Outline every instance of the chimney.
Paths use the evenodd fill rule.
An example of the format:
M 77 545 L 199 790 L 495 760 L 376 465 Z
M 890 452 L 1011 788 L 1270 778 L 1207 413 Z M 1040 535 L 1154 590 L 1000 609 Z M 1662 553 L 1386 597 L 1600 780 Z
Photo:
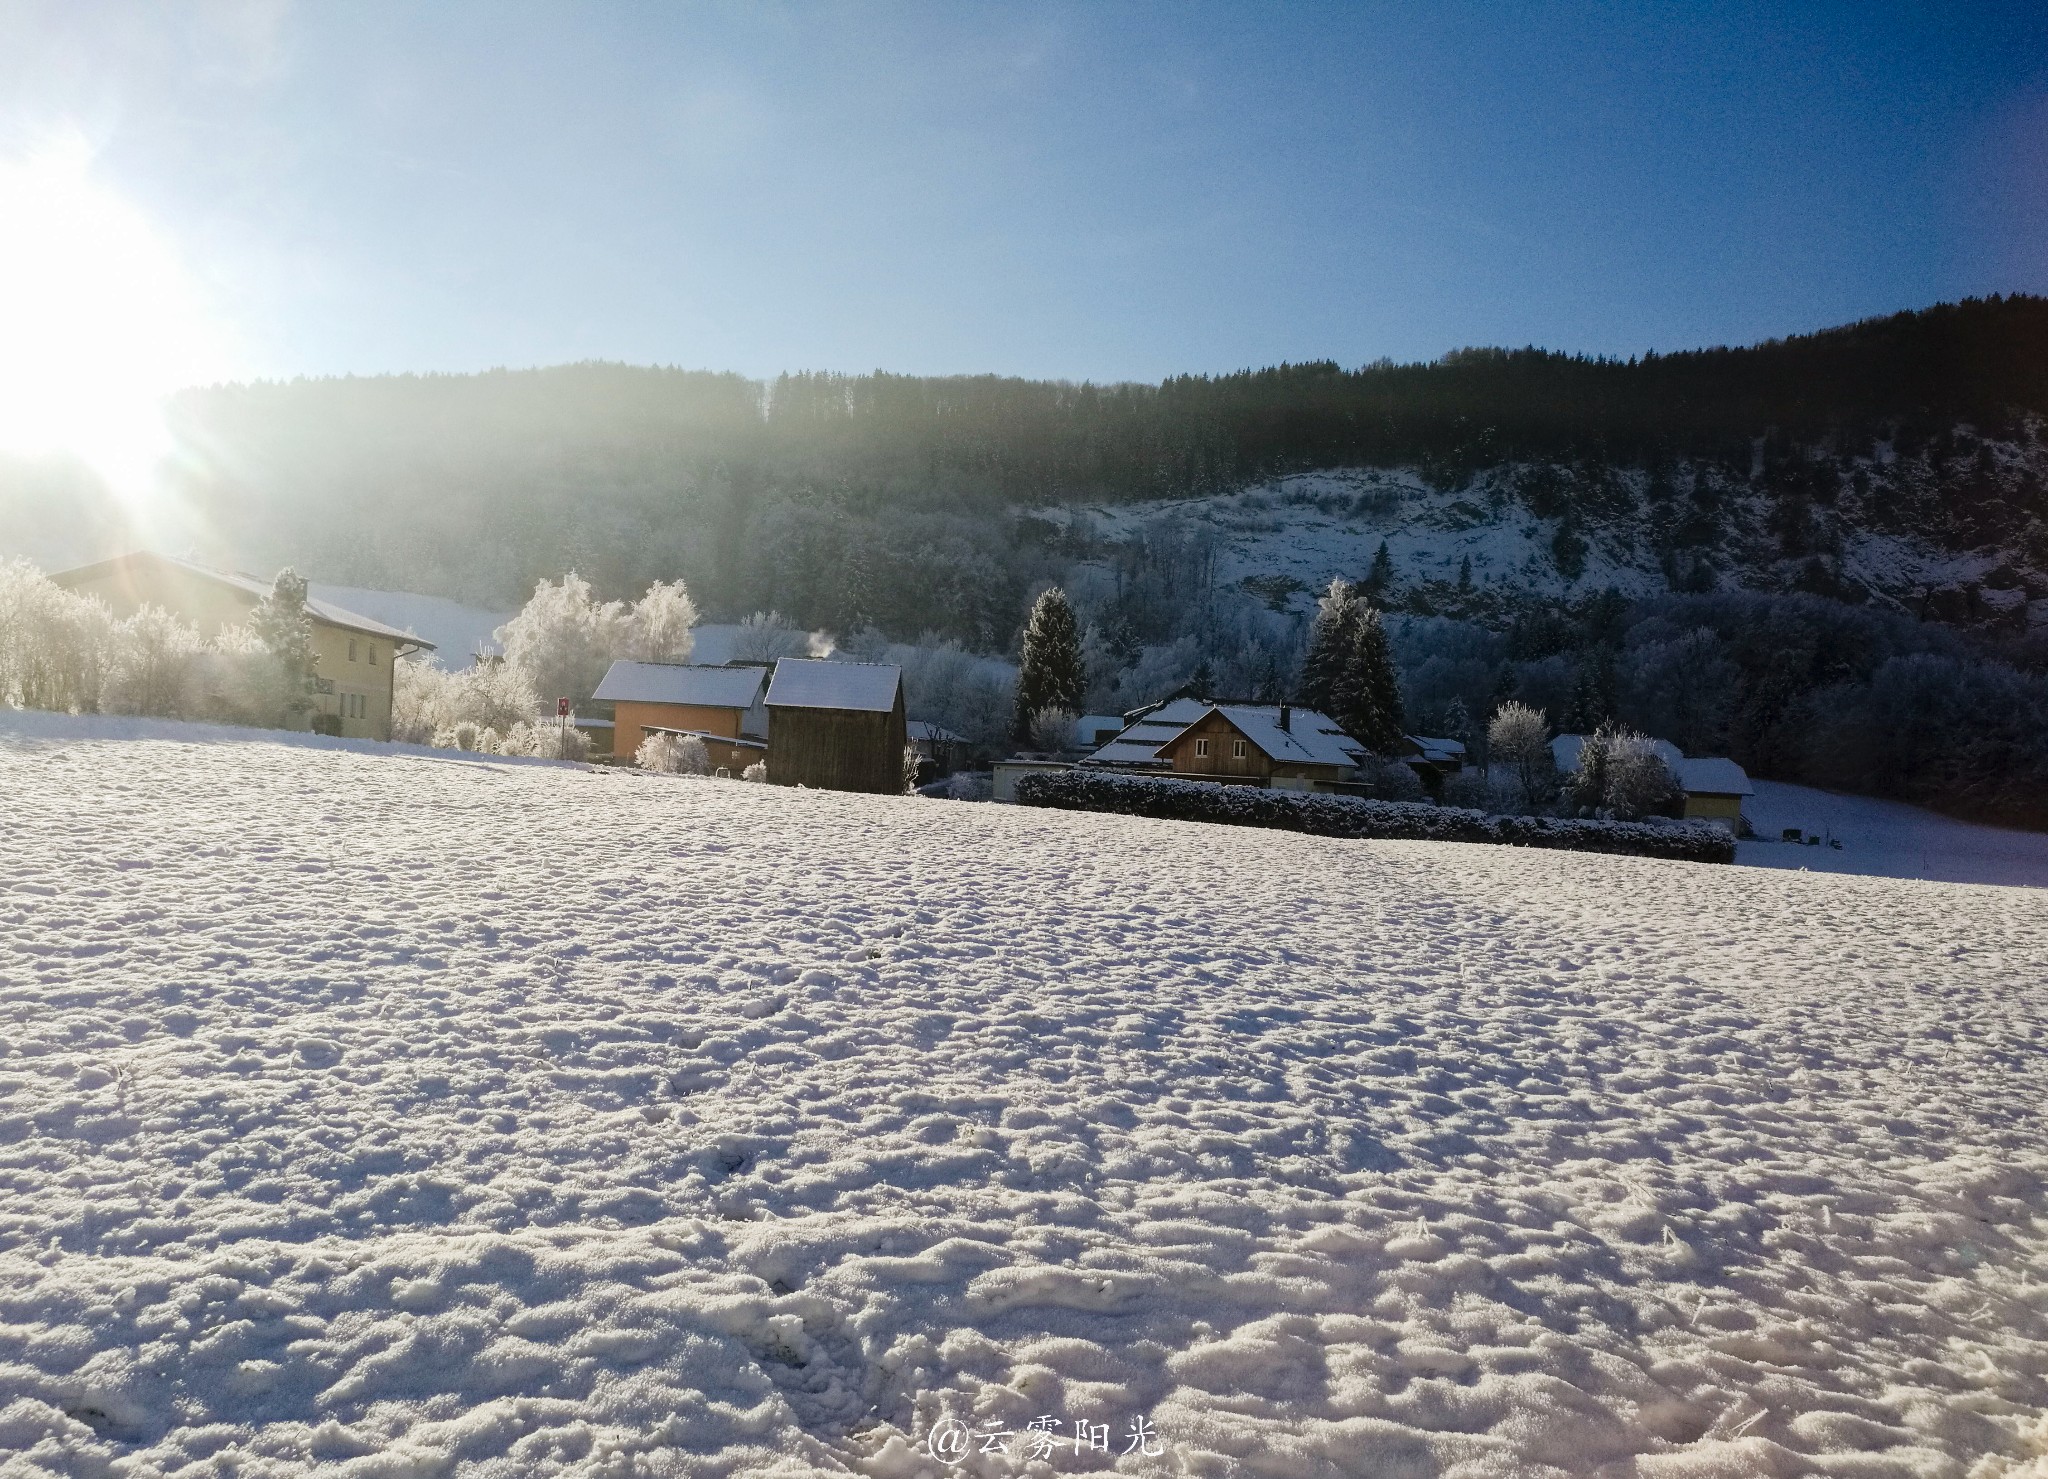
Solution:
M 1291 705 L 1283 702 L 1279 707 L 1278 727 L 1283 732 L 1291 732 Z

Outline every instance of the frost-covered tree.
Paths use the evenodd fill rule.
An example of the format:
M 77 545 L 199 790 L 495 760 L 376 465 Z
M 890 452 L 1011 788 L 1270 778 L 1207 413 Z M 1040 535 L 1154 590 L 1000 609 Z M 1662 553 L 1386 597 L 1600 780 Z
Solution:
M 734 661 L 771 661 L 782 657 L 829 656 L 834 647 L 823 632 L 808 633 L 798 624 L 776 611 L 757 611 L 742 619 L 734 636 L 731 651 Z
M 1649 737 L 1624 729 L 1613 733 L 1607 743 L 1605 804 L 1618 819 L 1633 820 L 1664 813 L 1684 795 L 1677 780 Z
M 1033 718 L 1030 728 L 1029 740 L 1033 749 L 1041 753 L 1056 754 L 1071 747 L 1075 740 L 1078 715 L 1071 709 L 1060 706 L 1050 706 L 1039 711 Z
M 104 706 L 114 713 L 184 718 L 196 712 L 200 701 L 198 682 L 200 660 L 207 647 L 195 629 L 159 606 L 146 605 L 114 627 L 114 658 L 107 678 Z
M 270 670 L 258 696 L 257 722 L 299 727 L 314 707 L 315 660 L 312 621 L 307 608 L 307 582 L 288 566 L 277 574 L 271 592 L 248 617 L 248 631 L 269 656 Z
M 508 663 L 524 674 L 542 700 L 567 696 L 573 705 L 586 704 L 612 661 L 631 649 L 633 617 L 623 602 L 598 602 L 588 582 L 571 570 L 558 584 L 540 580 L 527 604 L 494 634 Z
M 1531 808 L 1547 789 L 1545 782 L 1552 767 L 1547 716 L 1541 711 L 1511 700 L 1496 711 L 1488 726 L 1489 763 L 1506 767 L 1515 778 L 1521 804 Z
M 97 599 L 81 597 L 54 584 L 34 566 L 24 561 L 0 562 L 0 701 L 35 709 L 91 711 L 99 707 L 112 651 L 114 620 L 106 605 Z
M 625 655 L 643 661 L 666 663 L 688 663 L 693 651 L 693 629 L 698 619 L 698 613 L 684 585 L 679 582 L 652 584 L 639 601 L 632 606 L 627 621 L 628 646 Z
M 1017 688 L 1013 737 L 1020 742 L 1030 742 L 1032 725 L 1041 711 L 1057 707 L 1078 713 L 1087 689 L 1080 651 L 1080 632 L 1072 606 L 1061 587 L 1052 587 L 1038 597 L 1024 632 Z
M 664 774 L 708 775 L 711 769 L 708 752 L 702 740 L 694 736 L 680 736 L 662 733 L 651 733 L 644 738 L 635 755 L 635 764 L 643 770 Z
M 1304 705 L 1332 716 L 1339 701 L 1339 686 L 1344 681 L 1354 644 L 1352 630 L 1359 607 L 1351 584 L 1335 577 L 1320 598 L 1311 624 L 1298 690 Z

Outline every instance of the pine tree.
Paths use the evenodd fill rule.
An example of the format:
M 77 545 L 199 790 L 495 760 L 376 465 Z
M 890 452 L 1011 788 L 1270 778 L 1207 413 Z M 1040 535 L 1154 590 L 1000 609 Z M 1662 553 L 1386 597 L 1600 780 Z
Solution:
M 1013 736 L 1020 744 L 1030 743 L 1033 723 L 1041 710 L 1063 708 L 1079 714 L 1086 686 L 1080 651 L 1080 633 L 1074 612 L 1062 589 L 1053 586 L 1037 598 L 1024 634 L 1017 685 Z
M 1339 686 L 1347 666 L 1347 655 L 1352 645 L 1350 629 L 1356 618 L 1356 601 L 1353 587 L 1341 578 L 1335 578 L 1319 601 L 1317 612 L 1312 624 L 1303 661 L 1298 693 L 1304 705 L 1333 717 L 1337 714 Z
M 1365 583 L 1366 590 L 1376 595 L 1383 593 L 1392 583 L 1394 575 L 1393 564 L 1387 542 L 1383 539 L 1379 545 L 1371 564 Z
M 1389 642 L 1379 611 L 1361 601 L 1359 615 L 1353 627 L 1351 669 L 1346 686 L 1349 712 L 1339 717 L 1347 732 L 1376 753 L 1389 756 L 1401 752 L 1405 726 L 1403 706 Z
M 1470 555 L 1462 557 L 1458 578 L 1458 588 L 1462 591 L 1469 591 L 1472 587 L 1472 567 Z
M 1445 708 L 1441 721 L 1444 737 L 1468 743 L 1473 736 L 1473 723 L 1470 713 L 1461 696 L 1454 695 Z
M 248 621 L 249 630 L 270 656 L 272 673 L 266 697 L 274 719 L 292 727 L 314 707 L 315 660 L 312 622 L 307 610 L 307 582 L 288 566 L 277 574 L 270 595 L 258 605 Z

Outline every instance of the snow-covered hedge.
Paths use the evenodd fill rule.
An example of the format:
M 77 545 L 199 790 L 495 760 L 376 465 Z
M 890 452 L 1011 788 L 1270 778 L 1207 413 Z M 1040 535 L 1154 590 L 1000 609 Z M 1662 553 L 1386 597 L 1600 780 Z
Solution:
M 1470 842 L 1599 852 L 1698 862 L 1733 863 L 1735 842 L 1723 829 L 1705 824 L 1661 824 L 1493 815 L 1466 809 L 1150 777 L 1072 770 L 1026 774 L 1017 782 L 1016 799 L 1024 805 L 1291 830 L 1331 837 Z

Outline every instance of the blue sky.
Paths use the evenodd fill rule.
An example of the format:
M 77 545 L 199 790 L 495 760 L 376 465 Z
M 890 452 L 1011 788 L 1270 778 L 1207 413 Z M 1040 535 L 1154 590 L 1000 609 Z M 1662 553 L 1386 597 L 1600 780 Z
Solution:
M 468 369 L 598 358 L 770 373 L 799 368 L 1142 379 L 1298 359 L 1430 358 L 1458 345 L 1507 343 L 1620 354 L 1758 339 L 1974 293 L 2048 290 L 2048 7 L 1832 5 L 730 4 L 203 3 L 125 6 L 78 0 L 0 0 L 0 155 L 34 150 L 66 131 L 91 145 L 93 177 L 153 221 L 230 335 L 236 375 Z

